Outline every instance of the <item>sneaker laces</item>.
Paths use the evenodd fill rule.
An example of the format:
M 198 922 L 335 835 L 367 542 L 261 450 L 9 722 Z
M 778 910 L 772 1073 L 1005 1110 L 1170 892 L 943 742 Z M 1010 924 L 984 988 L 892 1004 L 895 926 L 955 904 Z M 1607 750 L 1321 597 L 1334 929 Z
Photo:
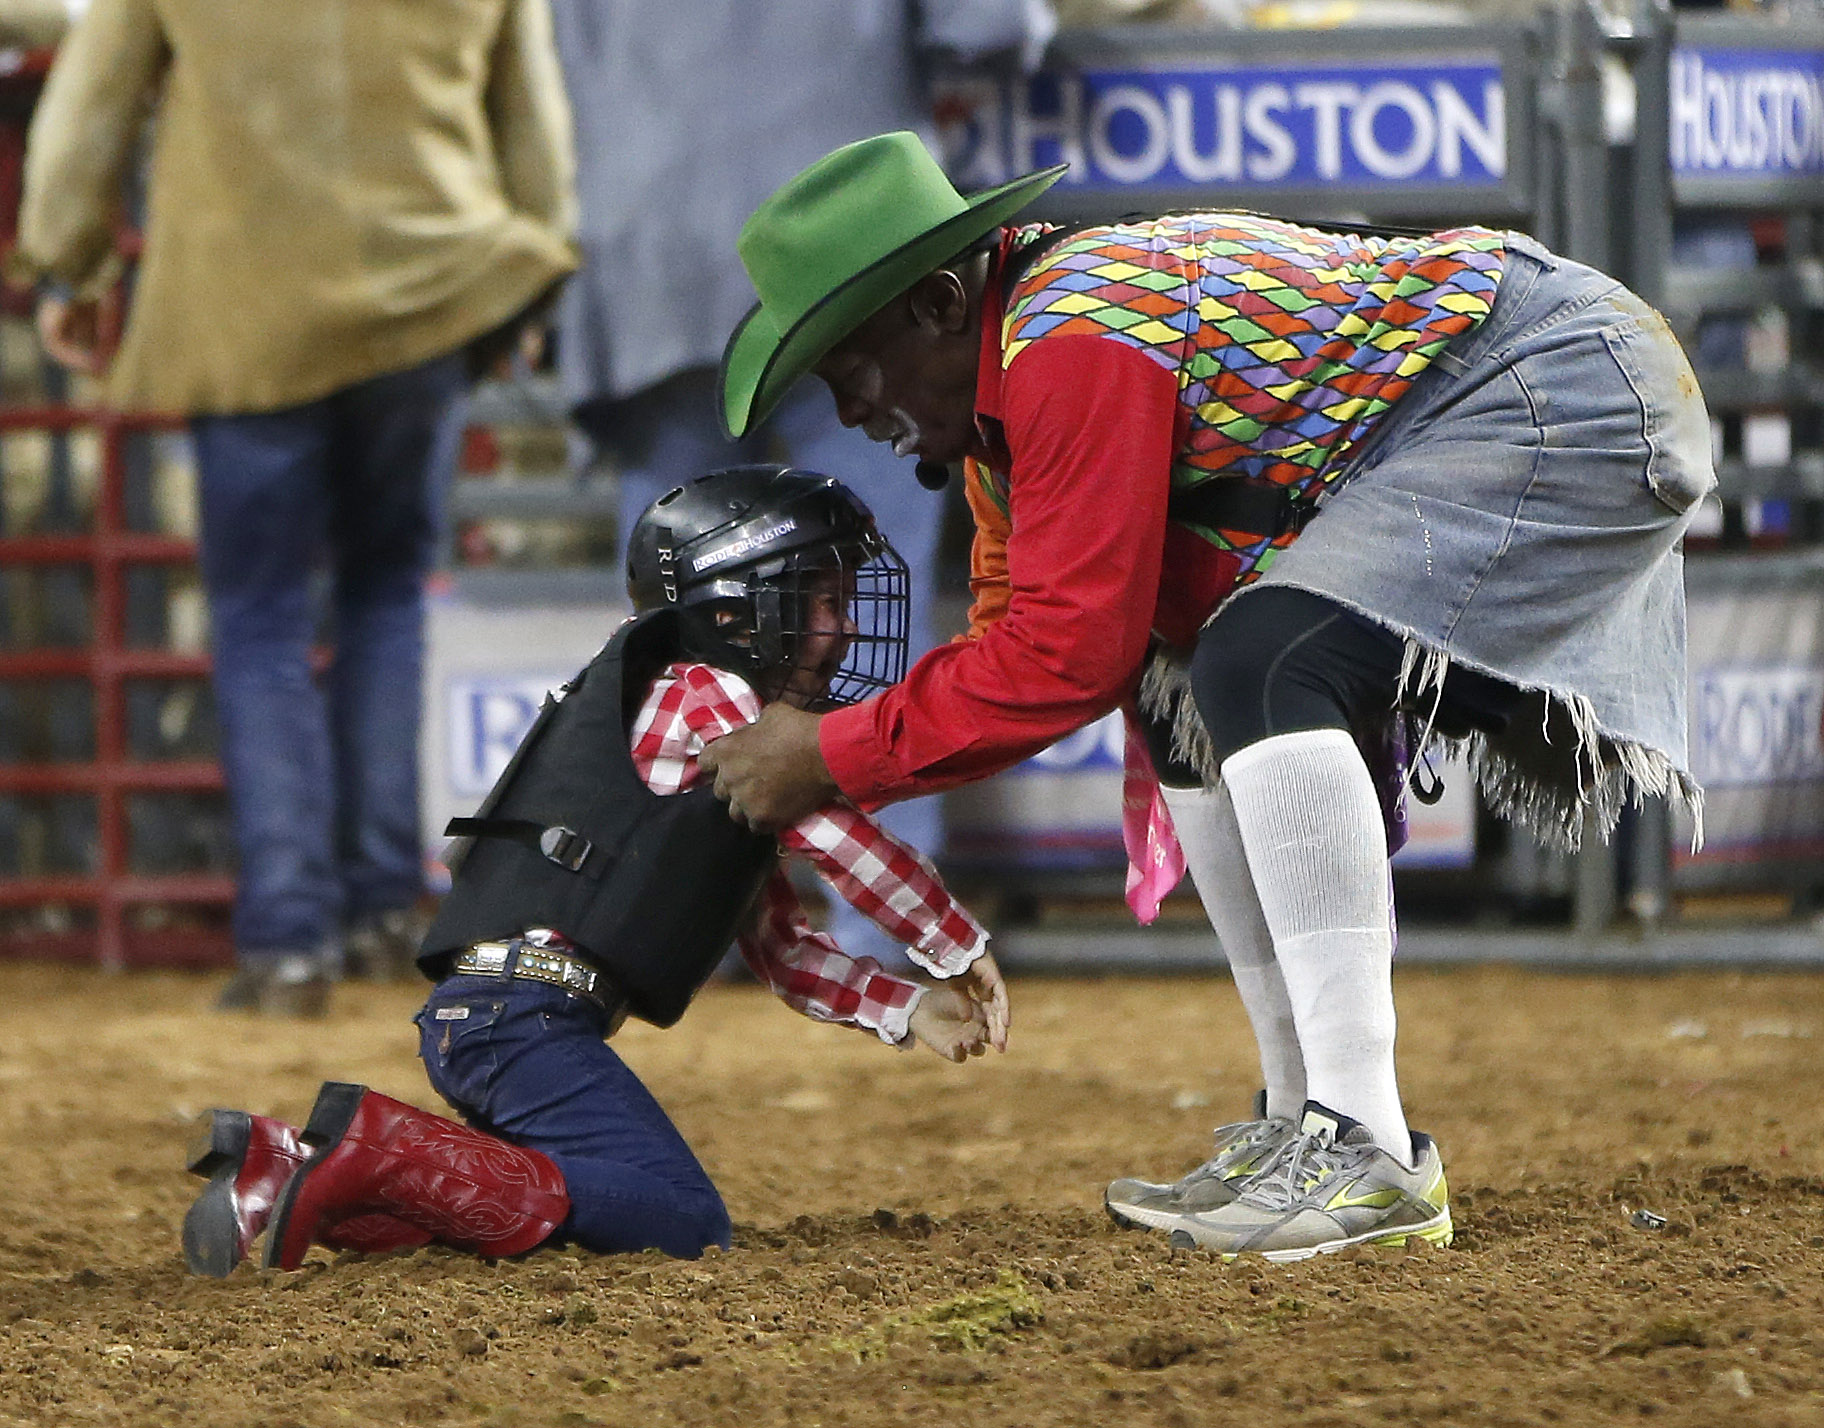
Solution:
M 1203 1181 L 1214 1179 L 1226 1179 L 1236 1166 L 1258 1151 L 1277 1142 L 1291 1126 L 1285 1117 L 1271 1117 L 1263 1119 L 1220 1126 L 1213 1133 L 1214 1153 L 1210 1159 L 1186 1173 L 1172 1188 L 1181 1192 Z
M 1268 1210 L 1285 1211 L 1306 1197 L 1312 1184 L 1359 1161 L 1364 1149 L 1361 1145 L 1336 1143 L 1327 1131 L 1296 1133 L 1282 1144 L 1278 1151 L 1240 1187 L 1238 1198 Z

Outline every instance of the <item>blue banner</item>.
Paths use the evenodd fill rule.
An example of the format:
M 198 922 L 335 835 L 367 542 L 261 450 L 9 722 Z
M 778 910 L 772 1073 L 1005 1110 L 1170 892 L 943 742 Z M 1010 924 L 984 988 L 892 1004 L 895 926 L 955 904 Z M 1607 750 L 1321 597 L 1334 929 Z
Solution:
M 1670 80 L 1670 143 L 1672 172 L 1681 177 L 1779 177 L 1824 175 L 1824 52 L 1679 47 L 1673 51 Z
M 1507 136 L 1500 63 L 1494 58 L 1447 63 L 1320 67 L 1253 65 L 1243 68 L 1095 68 L 1043 73 L 1020 80 L 956 79 L 940 87 L 937 109 L 951 173 L 961 188 L 985 187 L 1038 167 L 1065 161 L 1072 167 L 1062 186 L 1085 190 L 1273 188 L 1489 187 L 1501 184 L 1507 172 Z

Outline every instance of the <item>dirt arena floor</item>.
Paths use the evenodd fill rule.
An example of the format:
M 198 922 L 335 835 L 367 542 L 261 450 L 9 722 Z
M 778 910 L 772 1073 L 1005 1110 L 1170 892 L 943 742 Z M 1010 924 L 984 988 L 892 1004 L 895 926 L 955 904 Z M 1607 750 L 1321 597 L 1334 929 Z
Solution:
M 1227 980 L 1016 980 L 1013 1051 L 963 1068 L 803 1021 L 752 987 L 715 987 L 673 1032 L 630 1029 L 621 1044 L 720 1180 L 737 1224 L 735 1250 L 693 1263 L 548 1250 L 497 1263 L 434 1249 L 383 1259 L 318 1255 L 295 1275 L 243 1268 L 223 1282 L 187 1276 L 177 1230 L 197 1183 L 180 1170 L 191 1118 L 215 1104 L 302 1118 L 322 1078 L 350 1079 L 433 1105 L 413 1055 L 411 988 L 342 988 L 332 1021 L 307 1027 L 204 1013 L 219 978 L 168 973 L 120 977 L 0 963 L 0 1425 L 221 1425 L 850 1425 L 1543 1424 L 1824 1424 L 1824 976 L 1720 974 L 1619 977 L 1409 967 L 1399 976 L 1404 1074 L 1413 1122 L 1438 1136 L 1450 1170 L 1458 1235 L 1451 1250 L 1355 1252 L 1298 1266 L 1230 1265 L 1112 1225 L 1100 1211 L 1100 1187 L 1119 1173 L 1174 1174 L 1199 1157 L 1209 1127 L 1246 1105 L 1255 1078 Z M 1641 1208 L 1666 1218 L 1657 1230 L 1630 1222 Z

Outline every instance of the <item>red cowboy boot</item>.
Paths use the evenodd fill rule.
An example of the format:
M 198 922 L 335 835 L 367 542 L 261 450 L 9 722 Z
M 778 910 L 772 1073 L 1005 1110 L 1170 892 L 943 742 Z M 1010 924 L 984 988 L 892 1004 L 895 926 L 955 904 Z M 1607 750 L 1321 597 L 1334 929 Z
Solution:
M 210 1181 L 187 1212 L 183 1227 L 183 1246 L 187 1265 L 194 1274 L 227 1277 L 266 1225 L 278 1193 L 309 1154 L 294 1128 L 276 1119 L 234 1110 L 207 1111 L 193 1140 L 186 1168 Z M 337 1226 L 331 1247 L 373 1253 L 421 1246 L 431 1239 L 429 1232 L 390 1216 L 376 1214 L 350 1219 Z
M 264 1254 L 265 1266 L 296 1269 L 313 1242 L 326 1243 L 352 1218 L 382 1213 L 417 1226 L 441 1243 L 494 1257 L 526 1252 L 544 1241 L 568 1216 L 570 1203 L 560 1171 L 546 1156 L 352 1084 L 329 1082 L 323 1085 L 302 1138 L 314 1153 L 280 1192 Z

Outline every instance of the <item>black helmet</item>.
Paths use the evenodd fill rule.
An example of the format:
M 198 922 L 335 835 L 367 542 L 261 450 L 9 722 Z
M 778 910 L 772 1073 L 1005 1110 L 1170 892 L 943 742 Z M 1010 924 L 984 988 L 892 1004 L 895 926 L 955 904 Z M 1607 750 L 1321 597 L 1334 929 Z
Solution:
M 851 703 L 898 682 L 906 672 L 910 581 L 905 563 L 879 533 L 871 513 L 851 491 L 832 478 L 779 465 L 749 465 L 714 471 L 660 496 L 638 519 L 628 539 L 627 588 L 637 613 L 668 606 L 678 608 L 683 656 L 741 674 L 767 699 L 777 698 L 798 665 L 800 639 L 807 627 L 813 582 L 824 572 L 839 572 L 856 632 L 825 693 L 809 706 L 823 709 Z

